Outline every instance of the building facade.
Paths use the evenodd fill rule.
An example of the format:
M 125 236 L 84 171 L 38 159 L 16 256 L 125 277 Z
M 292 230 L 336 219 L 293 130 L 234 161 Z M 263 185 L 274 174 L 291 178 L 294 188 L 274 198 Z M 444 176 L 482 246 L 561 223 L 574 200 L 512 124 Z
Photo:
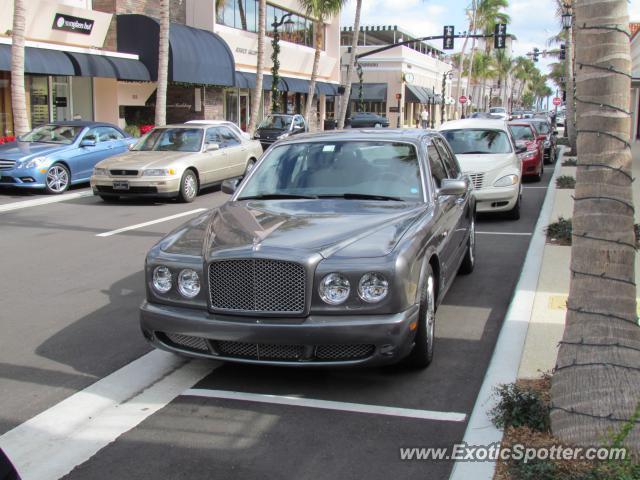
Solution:
M 452 71 L 452 66 L 446 61 L 442 51 L 395 26 L 369 26 L 362 27 L 358 42 L 357 54 L 368 54 L 357 61 L 362 73 L 362 83 L 357 72 L 348 72 L 349 51 L 353 36 L 352 28 L 343 28 L 341 37 L 343 70 L 342 77 L 344 82 L 348 73 L 352 76 L 352 86 L 349 112 L 368 111 L 386 115 L 392 127 L 414 127 L 418 125 L 421 112 L 426 109 L 429 113 L 430 121 L 435 126 L 440 125 L 442 106 L 451 104 L 451 82 L 448 74 Z M 408 44 L 376 52 L 379 48 L 410 40 L 416 40 Z
M 32 126 L 52 121 L 78 118 L 116 123 L 122 126 L 154 123 L 160 7 L 158 0 L 30 0 L 26 5 L 26 28 L 25 75 L 28 115 Z M 257 0 L 170 0 L 170 55 L 167 118 L 168 122 L 180 122 L 192 119 L 229 119 L 246 128 L 249 121 L 252 90 L 255 86 L 257 54 Z M 296 0 L 280 0 L 277 5 L 269 3 L 267 13 L 268 34 L 273 34 L 273 20 L 288 19 L 280 29 L 280 82 L 277 89 L 282 92 L 282 111 L 303 113 L 314 56 L 313 40 L 314 29 L 319 28 L 322 48 L 318 81 L 316 110 L 319 120 L 332 113 L 325 106 L 337 94 L 339 79 L 339 26 L 337 17 L 317 27 L 317 22 L 305 15 Z M 0 34 L 0 128 L 5 136 L 14 133 L 10 96 L 11 36 Z M 270 109 L 271 46 L 268 38 L 265 59 L 264 106 L 256 115 L 261 116 Z M 9 33 L 12 27 L 13 0 L 0 0 L 4 13 L 1 31 Z

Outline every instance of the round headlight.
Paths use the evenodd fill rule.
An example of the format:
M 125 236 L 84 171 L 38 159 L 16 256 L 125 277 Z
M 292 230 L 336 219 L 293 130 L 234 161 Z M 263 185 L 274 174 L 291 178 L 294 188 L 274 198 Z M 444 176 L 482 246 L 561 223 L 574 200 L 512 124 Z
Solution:
M 171 272 L 168 267 L 164 266 L 159 266 L 154 269 L 152 282 L 154 289 L 160 293 L 164 294 L 171 290 L 172 286 L 172 276 Z
M 332 305 L 338 305 L 346 301 L 350 292 L 350 282 L 343 276 L 336 273 L 331 273 L 323 278 L 319 287 L 319 293 L 322 300 L 326 303 Z
M 200 282 L 199 277 L 196 271 L 189 269 L 185 269 L 180 272 L 178 278 L 178 289 L 181 295 L 187 298 L 192 298 L 196 296 L 200 291 Z
M 375 303 L 384 299 L 387 295 L 389 287 L 388 281 L 381 274 L 375 273 L 367 273 L 361 277 L 358 288 L 358 292 L 361 299 L 369 303 Z

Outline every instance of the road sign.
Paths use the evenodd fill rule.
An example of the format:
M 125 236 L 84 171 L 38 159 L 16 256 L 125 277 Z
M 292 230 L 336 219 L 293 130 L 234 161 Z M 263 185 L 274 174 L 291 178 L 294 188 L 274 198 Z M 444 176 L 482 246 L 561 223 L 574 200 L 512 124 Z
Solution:
M 561 98 L 557 97 L 556 96 L 553 100 L 553 105 L 558 106 L 559 106 L 563 103 L 562 102 Z
M 443 50 L 450 50 L 454 49 L 455 30 L 454 26 L 450 25 L 444 27 L 443 42 Z
M 468 99 L 466 96 L 463 95 L 459 97 L 459 101 L 462 105 L 463 104 L 467 103 Z
M 495 25 L 494 34 L 494 49 L 502 49 L 506 48 L 507 25 L 500 23 Z

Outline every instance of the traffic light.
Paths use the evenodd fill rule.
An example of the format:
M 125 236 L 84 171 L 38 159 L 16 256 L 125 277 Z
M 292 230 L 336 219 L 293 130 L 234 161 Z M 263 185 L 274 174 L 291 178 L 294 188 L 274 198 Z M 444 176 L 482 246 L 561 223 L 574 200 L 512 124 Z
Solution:
M 560 60 L 565 60 L 566 58 L 566 48 L 565 44 L 561 44 L 560 47 L 560 54 L 559 56 Z
M 494 49 L 503 49 L 506 47 L 507 25 L 500 23 L 495 25 L 494 34 Z
M 444 26 L 443 45 L 443 50 L 450 50 L 454 49 L 454 40 L 455 30 L 454 26 Z
M 562 99 L 563 103 L 567 102 L 566 101 L 566 92 L 567 91 L 563 90 Z
M 537 47 L 533 49 L 533 60 L 534 62 L 538 62 L 539 60 L 539 50 Z

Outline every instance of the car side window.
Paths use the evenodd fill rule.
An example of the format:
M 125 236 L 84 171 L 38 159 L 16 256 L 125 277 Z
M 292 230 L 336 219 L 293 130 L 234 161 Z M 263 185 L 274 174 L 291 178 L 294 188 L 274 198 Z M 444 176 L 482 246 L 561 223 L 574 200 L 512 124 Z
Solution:
M 227 148 L 235 146 L 242 144 L 240 141 L 230 129 L 226 127 L 219 127 L 219 130 L 221 138 L 221 148 Z
M 297 116 L 294 120 L 294 126 L 304 128 L 304 122 L 302 118 L 303 117 Z
M 205 139 L 205 144 L 218 144 L 222 149 L 222 140 L 218 127 L 207 128 Z
M 436 139 L 435 138 L 434 143 L 445 165 L 447 171 L 450 178 L 457 178 L 461 175 L 461 170 L 454 155 L 452 153 L 443 143 Z
M 110 127 L 99 127 L 95 129 L 97 133 L 99 143 L 100 142 L 106 142 L 114 140 L 119 140 L 124 138 L 122 134 L 115 129 Z
M 95 141 L 93 142 L 100 143 L 99 128 L 92 128 L 84 135 L 83 140 Z
M 427 147 L 428 154 L 431 173 L 435 184 L 437 188 L 440 188 L 442 184 L 442 180 L 448 178 L 447 171 L 443 162 L 438 152 L 433 144 L 432 144 Z

